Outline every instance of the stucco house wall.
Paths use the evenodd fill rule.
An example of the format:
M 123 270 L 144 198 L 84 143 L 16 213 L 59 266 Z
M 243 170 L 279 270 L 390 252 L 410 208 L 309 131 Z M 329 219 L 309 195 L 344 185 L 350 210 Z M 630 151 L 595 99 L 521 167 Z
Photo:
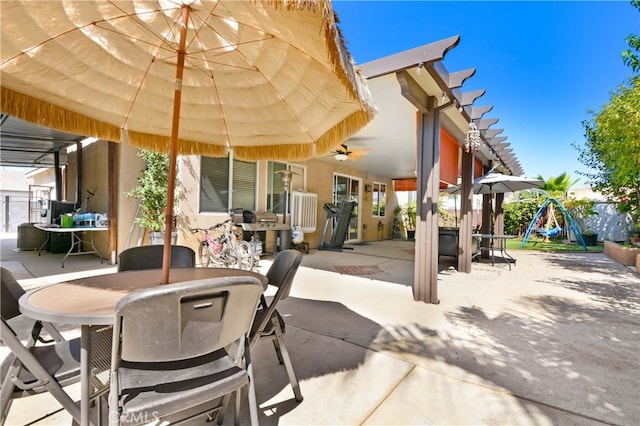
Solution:
M 98 213 L 108 213 L 109 203 L 108 172 L 108 142 L 100 141 L 86 146 L 82 150 L 83 159 L 82 164 L 82 183 L 83 189 L 81 199 L 78 200 L 77 181 L 77 170 L 78 166 L 77 153 L 69 153 L 68 160 L 68 164 L 63 178 L 65 189 L 63 192 L 66 201 L 76 202 L 79 208 L 83 203 L 89 191 L 95 194 L 89 201 L 88 209 Z M 108 259 L 109 239 L 107 232 L 97 232 L 93 234 L 95 246 L 102 256 Z
M 365 241 L 388 239 L 392 237 L 393 210 L 397 203 L 391 179 L 349 168 L 349 162 L 337 163 L 315 160 L 309 160 L 294 163 L 306 167 L 306 191 L 318 194 L 317 219 L 316 232 L 305 234 L 305 241 L 309 243 L 311 248 L 317 248 L 321 242 L 323 229 L 326 218 L 322 205 L 333 200 L 333 182 L 334 172 L 362 179 L 360 212 L 362 221 L 361 226 L 366 224 L 367 232 L 363 236 Z M 137 155 L 137 148 L 126 144 L 115 144 L 116 160 L 117 164 L 116 191 L 117 215 L 115 219 L 117 226 L 117 248 L 114 253 L 109 253 L 109 238 L 107 233 L 98 233 L 94 234 L 96 247 L 105 258 L 115 261 L 117 254 L 123 250 L 131 229 L 137 206 L 137 200 L 126 196 L 125 193 L 135 186 L 139 175 L 145 164 Z M 200 156 L 179 156 L 178 161 L 178 177 L 181 196 L 177 203 L 177 220 L 178 244 L 185 245 L 197 250 L 199 234 L 192 234 L 189 229 L 209 227 L 229 217 L 226 213 L 199 213 L 199 200 Z M 83 148 L 83 196 L 87 195 L 86 189 L 95 193 L 89 204 L 95 212 L 109 213 L 109 199 L 108 142 L 100 141 Z M 372 185 L 374 181 L 387 184 L 386 217 L 372 217 L 372 194 L 364 192 L 365 185 Z M 84 199 L 76 200 L 77 164 L 77 154 L 70 153 L 64 176 L 64 192 L 66 200 L 81 203 Z M 258 161 L 256 210 L 266 210 L 268 172 L 267 161 Z M 137 245 L 139 227 L 134 225 L 130 246 Z M 275 233 L 268 233 L 267 244 L 272 246 L 275 239 Z M 148 244 L 148 238 L 145 234 L 142 244 Z M 382 229 L 378 231 L 378 222 L 382 222 Z
M 365 184 L 371 184 L 375 181 L 387 184 L 387 212 L 384 218 L 372 217 L 372 198 L 370 193 L 362 193 L 362 204 L 360 208 L 362 219 L 362 224 L 367 224 L 366 240 L 391 238 L 391 231 L 393 219 L 392 212 L 396 202 L 392 189 L 392 180 L 349 168 L 341 163 L 337 165 L 319 160 L 308 160 L 294 163 L 306 167 L 306 191 L 318 194 L 317 219 L 316 232 L 305 234 L 305 242 L 309 243 L 311 248 L 317 248 L 321 242 L 323 229 L 326 218 L 322 205 L 333 201 L 333 180 L 334 172 L 362 179 L 362 190 Z M 179 205 L 178 230 L 178 243 L 197 249 L 199 235 L 193 235 L 188 229 L 199 227 L 208 227 L 225 219 L 229 216 L 224 213 L 199 213 L 198 208 L 200 164 L 200 156 L 185 156 L 180 158 L 178 173 L 182 195 Z M 257 210 L 266 210 L 267 177 L 267 161 L 259 161 L 257 176 Z M 267 233 L 267 246 L 272 245 L 275 233 Z M 383 233 L 377 233 L 378 221 L 383 221 Z

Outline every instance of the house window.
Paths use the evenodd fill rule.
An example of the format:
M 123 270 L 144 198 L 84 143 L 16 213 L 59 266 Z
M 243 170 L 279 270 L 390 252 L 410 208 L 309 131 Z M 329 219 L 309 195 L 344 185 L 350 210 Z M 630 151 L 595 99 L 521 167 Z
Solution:
M 290 185 L 289 191 L 304 189 L 305 175 L 305 168 L 301 166 L 294 164 L 269 161 L 268 164 L 267 189 L 267 210 L 281 214 L 283 209 L 283 188 L 280 176 L 275 172 L 282 170 L 290 170 L 294 172 Z M 290 212 L 290 204 L 288 209 Z
M 373 192 L 372 196 L 373 204 L 373 216 L 384 217 L 386 213 L 386 184 L 382 183 L 373 182 Z
M 199 212 L 204 213 L 216 213 L 227 212 L 235 207 L 254 211 L 256 207 L 256 187 L 257 167 L 255 162 L 249 162 L 226 158 L 212 158 L 202 156 L 201 161 L 200 186 L 200 199 Z

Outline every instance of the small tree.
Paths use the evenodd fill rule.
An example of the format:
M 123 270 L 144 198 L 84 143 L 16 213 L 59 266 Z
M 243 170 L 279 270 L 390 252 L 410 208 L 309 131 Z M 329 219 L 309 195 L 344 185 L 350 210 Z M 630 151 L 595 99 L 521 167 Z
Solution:
M 528 198 L 530 199 L 518 199 L 514 202 L 506 203 L 504 206 L 504 230 L 506 234 L 517 235 L 523 235 L 536 213 L 539 207 L 537 199 Z
M 405 223 L 406 229 L 411 231 L 415 231 L 416 227 L 417 209 L 417 205 L 414 200 L 403 207 L 403 212 Z
M 589 217 L 599 214 L 594 210 L 595 203 L 593 200 L 585 199 L 569 199 L 564 203 L 565 207 L 571 216 L 576 222 L 582 233 L 586 235 L 593 233 L 586 223 Z
M 444 205 L 445 199 L 440 196 L 438 206 L 438 227 L 457 227 L 460 220 L 459 216 L 457 214 L 453 214 L 446 210 Z
M 136 223 L 152 232 L 159 232 L 164 229 L 167 200 L 168 177 L 169 167 L 169 158 L 167 154 L 159 153 L 143 149 L 138 151 L 138 156 L 146 162 L 146 167 L 141 171 L 141 175 L 138 178 L 138 185 L 125 194 L 129 197 L 141 199 L 141 214 L 136 219 Z
M 640 35 L 631 34 L 625 39 L 629 45 L 629 49 L 622 52 L 622 56 L 624 64 L 628 66 L 632 69 L 634 73 L 640 73 Z M 631 5 L 640 11 L 640 0 L 632 0 Z
M 594 172 L 583 173 L 595 189 L 620 202 L 622 207 L 621 212 L 630 213 L 636 228 L 640 228 L 640 79 L 634 79 L 629 86 L 620 86 L 611 96 L 610 102 L 590 120 L 582 122 L 585 129 L 585 148 L 579 147 L 579 161 L 589 167 Z
M 593 118 L 583 122 L 585 133 L 585 147 L 574 145 L 579 151 L 579 161 L 595 171 L 588 173 L 583 173 L 589 180 L 595 189 L 617 200 L 619 212 L 629 214 L 636 230 L 640 230 L 640 55 L 640 36 L 631 34 L 626 38 L 629 48 L 622 53 L 623 62 L 630 67 L 633 73 L 627 85 L 621 85 L 611 95 L 609 103 L 603 106 L 601 111 L 593 114 Z M 632 0 L 631 5 L 640 12 L 640 0 Z

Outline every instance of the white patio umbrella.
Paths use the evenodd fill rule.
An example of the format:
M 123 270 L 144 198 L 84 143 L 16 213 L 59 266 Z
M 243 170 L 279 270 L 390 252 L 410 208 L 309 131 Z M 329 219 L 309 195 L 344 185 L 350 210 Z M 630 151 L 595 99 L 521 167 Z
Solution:
M 13 1 L 1 1 L 1 44 L 0 77 L 2 111 L 10 115 L 62 131 L 114 141 L 127 141 L 136 146 L 169 153 L 171 160 L 166 225 L 171 227 L 177 153 L 225 157 L 231 149 L 235 158 L 247 160 L 268 159 L 293 160 L 307 159 L 327 152 L 363 127 L 374 115 L 374 107 L 367 89 L 356 72 L 336 24 L 330 1 L 316 0 L 106 0 Z M 169 280 L 170 242 L 167 238 L 164 252 L 163 283 Z
M 490 172 L 473 180 L 473 194 L 489 194 L 513 192 L 529 189 L 540 188 L 544 182 L 540 180 L 509 175 L 505 175 L 501 173 Z M 462 186 L 458 185 L 445 190 L 446 193 L 453 194 L 459 194 Z M 489 233 L 493 235 L 493 223 L 489 222 Z
M 527 189 L 539 188 L 543 185 L 543 181 L 539 180 L 509 175 L 505 175 L 501 173 L 489 173 L 473 180 L 473 194 L 485 194 L 500 193 L 515 192 Z M 459 194 L 462 186 L 458 185 L 447 189 L 446 192 L 450 194 Z

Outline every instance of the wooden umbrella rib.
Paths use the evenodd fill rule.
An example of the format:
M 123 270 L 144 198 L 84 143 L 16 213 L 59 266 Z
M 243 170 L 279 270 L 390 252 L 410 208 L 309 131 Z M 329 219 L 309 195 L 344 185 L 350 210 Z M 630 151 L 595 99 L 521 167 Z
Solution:
M 151 36 L 157 39 L 162 43 L 166 42 L 167 38 L 158 36 L 155 31 L 150 30 L 149 28 L 140 21 L 139 17 L 143 15 L 152 15 L 160 13 L 160 15 L 164 18 L 167 28 L 173 29 L 175 25 L 175 21 L 173 22 L 169 20 L 166 13 L 162 13 L 168 10 L 179 10 L 182 8 L 178 3 L 174 8 L 164 9 L 155 9 L 142 13 L 130 14 L 128 13 L 116 4 L 111 1 L 108 2 L 115 8 L 121 11 L 124 14 L 121 16 L 107 19 L 97 22 L 109 22 L 121 18 L 128 18 Z M 116 33 L 130 38 L 131 39 L 160 48 L 161 46 L 148 42 L 144 40 L 132 37 L 129 35 L 114 31 Z M 107 28 L 103 28 L 104 30 L 108 30 Z M 172 49 L 168 49 L 166 50 L 172 51 Z
M 82 30 L 91 26 L 96 26 L 106 31 L 111 31 L 118 34 L 125 35 L 114 30 L 111 30 L 105 27 L 101 27 L 97 24 L 106 23 L 120 19 L 127 18 L 132 19 L 131 15 L 124 11 L 116 5 L 110 2 L 115 8 L 121 11 L 124 15 L 120 15 L 93 21 L 82 25 L 73 27 L 58 34 L 51 36 L 45 40 L 21 51 L 21 52 L 7 59 L 0 64 L 2 66 L 45 45 L 51 42 L 56 41 L 65 36 Z M 160 10 L 146 12 L 150 14 L 159 12 Z M 144 26 L 138 22 L 138 24 L 144 28 Z M 143 39 L 138 41 L 145 42 Z
M 159 37 L 152 31 L 151 31 L 137 19 L 139 15 L 133 16 L 123 11 L 125 15 L 119 18 L 123 18 L 128 17 L 134 23 L 158 39 L 160 43 L 156 45 L 140 38 L 136 37 L 113 30 L 109 28 L 101 27 L 103 30 L 113 32 L 122 36 L 151 46 L 157 50 L 151 54 L 151 59 L 147 66 L 138 83 L 135 94 L 129 103 L 129 108 L 122 123 L 122 128 L 126 128 L 128 121 L 131 116 L 134 107 L 144 85 L 144 82 L 147 78 L 154 63 L 159 59 L 158 53 L 163 50 L 177 54 L 164 46 L 167 41 L 168 35 L 163 38 Z M 164 18 L 169 29 L 168 34 L 173 34 L 173 31 L 179 23 L 177 22 L 172 22 L 167 19 L 166 14 L 162 13 L 161 14 Z M 147 14 L 155 14 L 163 11 L 159 9 L 151 11 L 145 13 Z M 113 6 L 121 10 L 117 5 Z
M 226 137 L 225 144 L 227 148 L 231 148 L 230 134 L 223 103 L 219 103 L 220 114 L 224 127 L 224 133 Z M 219 88 L 213 72 L 209 68 L 209 74 L 216 92 L 219 94 Z
M 241 22 L 237 22 L 238 25 L 250 28 L 263 35 L 263 37 L 238 43 L 231 43 L 213 48 L 190 51 L 188 55 L 194 55 L 202 53 L 204 58 L 203 63 L 211 63 L 235 69 L 250 70 L 256 70 L 255 67 L 245 67 L 213 61 L 206 57 L 206 53 L 229 48 L 235 48 L 244 45 L 265 41 L 276 37 L 272 34 L 266 33 L 260 29 Z M 229 19 L 226 17 L 213 12 L 221 4 L 217 2 L 209 13 L 206 14 L 206 17 L 198 17 L 200 24 L 196 26 L 196 19 L 197 15 L 191 15 L 190 19 L 193 24 L 194 30 L 194 36 L 187 47 L 187 51 L 196 40 L 199 40 L 200 33 L 205 26 L 214 33 L 219 34 L 213 25 L 209 24 L 213 18 L 223 20 Z M 202 47 L 207 44 L 201 43 Z M 248 65 L 251 62 L 247 61 Z M 221 38 L 225 38 L 220 35 Z
M 197 65 L 199 63 L 203 64 L 214 65 L 222 67 L 226 67 L 230 69 L 234 69 L 248 71 L 257 71 L 257 68 L 253 67 L 250 68 L 237 65 L 230 64 L 218 61 L 211 60 L 206 58 L 198 58 L 194 57 L 194 54 L 201 53 L 205 53 L 205 51 L 201 51 L 197 52 L 190 52 L 187 57 L 188 62 L 194 65 L 194 68 L 198 69 L 203 68 Z M 211 70 L 207 66 L 206 71 Z
M 26 55 L 32 51 L 41 47 L 51 42 L 63 37 L 80 29 L 81 28 L 72 28 L 41 42 L 26 49 L 24 49 L 19 53 L 7 59 L 0 64 L 0 66 L 4 66 L 25 55 Z M 87 25 L 92 25 L 91 23 Z
M 111 28 L 100 26 L 96 23 L 95 25 L 102 30 L 116 34 L 127 38 L 130 40 L 156 48 L 160 51 L 161 50 L 169 52 L 175 55 L 175 51 L 173 49 L 166 47 L 161 44 L 155 44 L 141 38 L 129 34 L 125 34 L 121 32 Z M 161 42 L 165 42 L 167 39 L 157 38 Z

